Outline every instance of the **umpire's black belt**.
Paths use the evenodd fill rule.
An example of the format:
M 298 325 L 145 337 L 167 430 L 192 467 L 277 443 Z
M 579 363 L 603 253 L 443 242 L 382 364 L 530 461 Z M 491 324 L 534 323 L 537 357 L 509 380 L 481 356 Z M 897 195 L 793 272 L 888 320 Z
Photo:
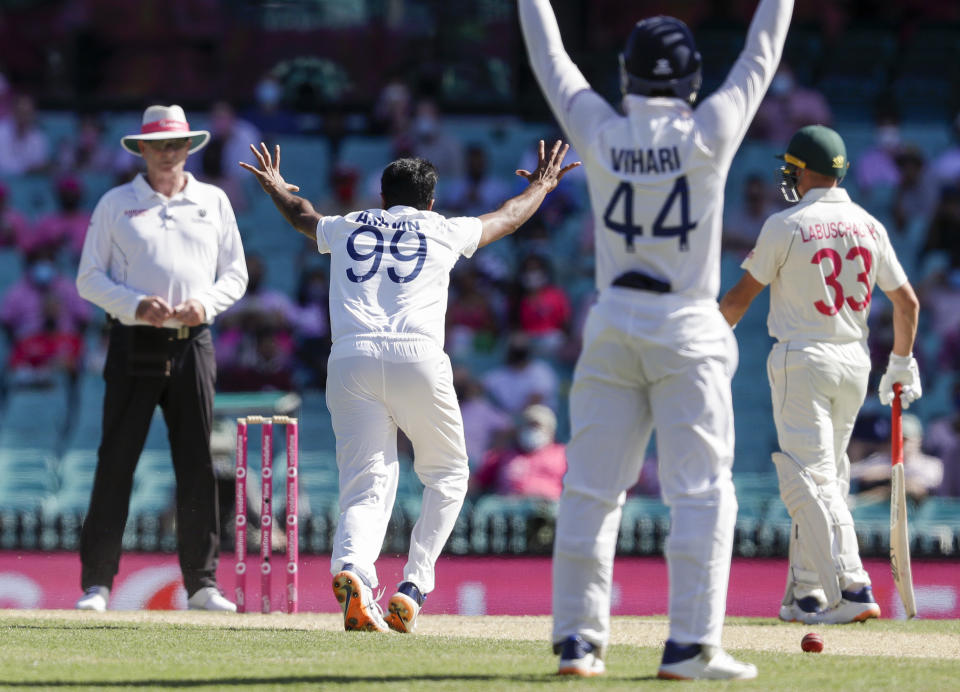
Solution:
M 660 280 L 637 271 L 630 271 L 619 276 L 612 282 L 612 286 L 621 287 L 658 293 L 667 293 L 671 292 L 671 283 Z
M 192 339 L 210 327 L 206 323 L 192 327 L 182 326 L 178 328 L 160 328 L 147 325 L 126 325 L 113 318 L 108 319 L 112 329 L 129 330 L 139 333 L 146 337 L 155 339 L 165 337 L 171 341 Z

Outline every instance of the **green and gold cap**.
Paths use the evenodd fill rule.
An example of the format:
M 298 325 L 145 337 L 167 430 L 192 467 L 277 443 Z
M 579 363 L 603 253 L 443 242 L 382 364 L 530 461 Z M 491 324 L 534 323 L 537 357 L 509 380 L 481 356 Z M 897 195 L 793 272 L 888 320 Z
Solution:
M 776 157 L 801 169 L 805 168 L 824 175 L 843 179 L 849 167 L 845 145 L 840 135 L 832 129 L 822 125 L 811 125 L 802 128 L 795 133 L 789 142 L 786 153 Z

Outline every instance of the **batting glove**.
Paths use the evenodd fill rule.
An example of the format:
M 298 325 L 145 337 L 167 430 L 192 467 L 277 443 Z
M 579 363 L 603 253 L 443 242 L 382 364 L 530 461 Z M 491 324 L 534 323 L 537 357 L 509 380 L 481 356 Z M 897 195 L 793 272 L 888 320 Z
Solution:
M 886 371 L 881 379 L 878 392 L 880 401 L 883 405 L 891 405 L 894 396 L 893 387 L 894 383 L 900 383 L 902 387 L 900 398 L 903 409 L 907 409 L 911 403 L 920 398 L 922 394 L 922 388 L 917 363 L 913 356 L 899 356 L 891 353 Z

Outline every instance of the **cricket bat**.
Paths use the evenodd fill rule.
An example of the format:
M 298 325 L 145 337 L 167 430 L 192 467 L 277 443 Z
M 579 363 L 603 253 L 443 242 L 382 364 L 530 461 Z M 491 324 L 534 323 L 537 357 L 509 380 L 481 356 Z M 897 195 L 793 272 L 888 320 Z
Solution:
M 902 386 L 897 382 L 894 386 L 894 397 L 892 403 L 891 434 L 891 454 L 892 468 L 891 491 L 890 554 L 892 575 L 908 619 L 914 617 L 917 612 L 912 578 L 903 457 L 902 412 L 900 397 Z

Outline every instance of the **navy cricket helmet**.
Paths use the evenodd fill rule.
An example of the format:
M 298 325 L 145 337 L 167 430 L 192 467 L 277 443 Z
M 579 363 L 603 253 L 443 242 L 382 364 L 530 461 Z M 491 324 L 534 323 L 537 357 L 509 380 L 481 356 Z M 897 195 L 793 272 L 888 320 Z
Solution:
M 635 94 L 647 96 L 665 95 L 679 98 L 692 104 L 702 84 L 702 58 L 696 47 L 692 33 L 685 23 L 678 19 L 667 16 L 655 16 L 638 21 L 628 38 L 624 50 L 620 56 L 621 88 L 624 94 Z

